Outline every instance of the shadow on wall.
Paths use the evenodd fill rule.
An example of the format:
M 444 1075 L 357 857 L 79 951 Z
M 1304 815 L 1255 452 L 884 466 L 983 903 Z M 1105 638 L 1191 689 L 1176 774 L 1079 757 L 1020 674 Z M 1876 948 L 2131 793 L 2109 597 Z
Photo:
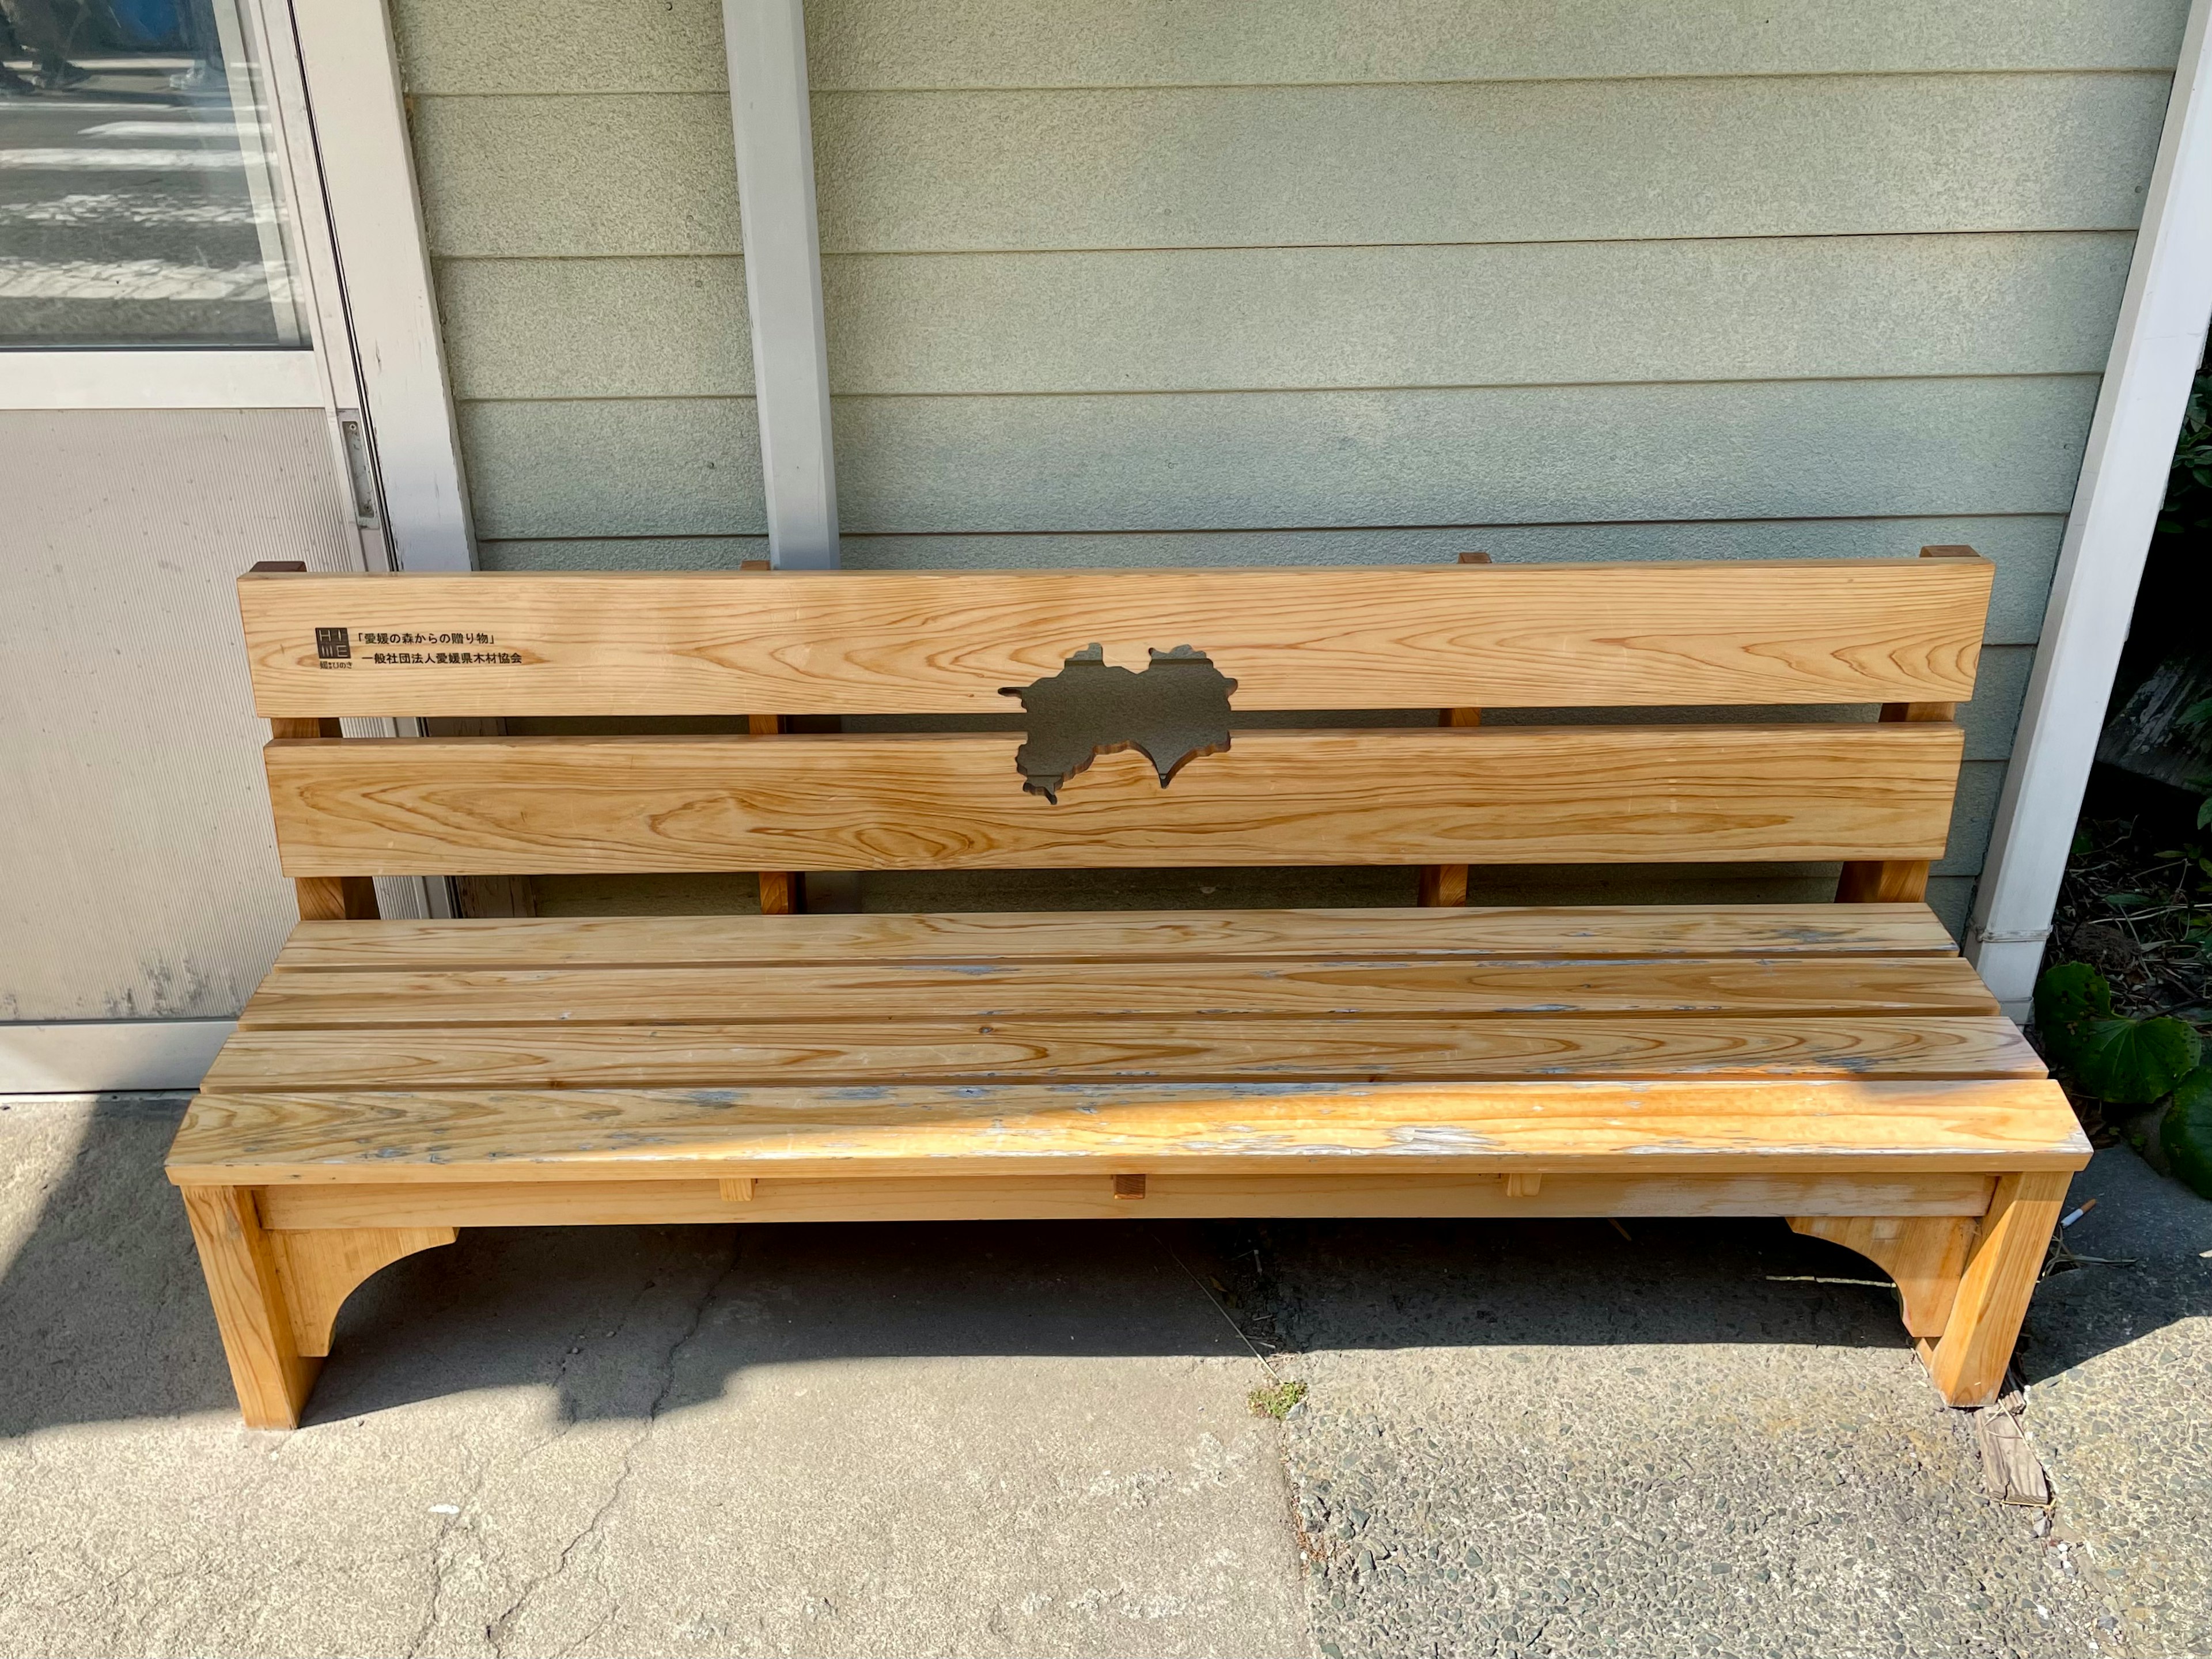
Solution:
M 1241 1356 L 1248 1337 L 1297 1349 L 1741 1343 L 1906 1349 L 1888 1289 L 1812 1280 L 1879 1277 L 1855 1254 L 1790 1233 L 1779 1220 L 1628 1221 L 1629 1240 L 1604 1221 L 1298 1223 L 1021 1223 L 479 1230 L 387 1268 L 350 1298 L 305 1422 L 311 1425 L 478 1389 L 527 1386 L 551 1390 L 562 1420 L 650 1417 L 716 1396 L 752 1368 L 894 1356 Z M 161 1170 L 182 1101 L 121 1098 L 100 1102 L 0 1285 L 7 1382 L 0 1390 L 0 1436 L 58 1425 L 234 1411 L 230 1382 L 179 1203 Z M 2033 1380 L 2180 1319 L 2212 1315 L 2212 1274 L 2179 1273 L 2136 1285 L 2126 1322 L 2081 1321 L 2066 1305 L 2098 1288 L 2066 1285 L 2056 1340 L 2030 1339 L 2021 1358 Z

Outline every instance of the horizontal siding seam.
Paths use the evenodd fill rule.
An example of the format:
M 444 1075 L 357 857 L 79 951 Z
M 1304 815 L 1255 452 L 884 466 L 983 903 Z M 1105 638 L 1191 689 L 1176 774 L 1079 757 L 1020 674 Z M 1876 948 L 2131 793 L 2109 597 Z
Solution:
M 1058 247 L 983 246 L 956 248 L 841 247 L 823 245 L 820 254 L 825 259 L 853 258 L 941 258 L 1074 255 L 1206 253 L 1408 248 L 1613 246 L 1715 242 L 1813 241 L 1923 237 L 2136 234 L 2139 226 L 2133 223 L 1984 227 L 1962 226 L 1937 229 L 1862 230 L 1779 234 L 1739 231 L 1712 235 L 1508 238 L 1475 241 L 1287 242 L 1099 246 L 1073 245 Z M 532 258 L 574 256 L 440 255 L 433 258 Z M 690 257 L 734 257 L 734 251 Z M 667 257 L 646 254 L 589 257 Z
M 1107 398 L 1359 395 L 1419 395 L 1473 392 L 1517 392 L 1560 390 L 1622 390 L 1638 387 L 1989 382 L 2038 380 L 2057 381 L 2100 380 L 2101 370 L 2039 370 L 1945 374 L 1924 374 L 1688 378 L 1621 380 L 1441 382 L 1148 388 L 1060 388 L 1034 390 L 889 391 L 841 392 L 832 387 L 832 400 L 998 399 L 1024 398 Z M 722 394 L 684 394 L 659 401 L 718 400 Z M 515 401 L 603 401 L 561 397 Z
M 915 392 L 832 392 L 833 401 L 950 399 L 1201 398 L 1355 395 L 1424 395 L 1483 391 L 1620 390 L 1646 386 L 1926 384 L 2000 382 L 2034 380 L 2057 381 L 2100 380 L 2098 371 L 2031 371 L 2010 374 L 1873 376 L 1779 376 L 1772 378 L 1550 382 L 1500 382 L 1231 387 Z M 457 404 L 469 406 L 557 404 L 753 403 L 755 393 L 716 392 L 621 396 L 580 394 L 456 396 Z
M 2042 238 L 2053 237 L 2135 238 L 2136 226 L 1969 228 L 1943 230 L 1871 230 L 1774 234 L 1738 233 L 1701 235 L 1331 243 L 1284 243 L 948 249 L 822 249 L 823 260 L 1103 258 L 1119 256 L 1513 247 L 1699 246 L 1715 243 L 1790 244 L 1848 241 L 1945 240 L 1956 238 Z M 743 260 L 742 250 L 570 253 L 450 253 L 432 251 L 433 264 L 587 264 L 616 261 Z
M 963 529 L 942 531 L 842 531 L 840 541 L 947 539 L 1170 537 L 1437 532 L 1467 533 L 1536 529 L 1626 529 L 1741 526 L 1749 526 L 1901 522 L 1967 522 L 1996 519 L 2063 521 L 2066 514 L 2052 512 L 1996 510 L 1962 514 L 1856 514 L 1788 518 L 1541 520 L 1425 523 L 1299 525 L 1258 530 L 1212 526 L 1176 529 L 1141 528 L 1099 531 Z M 666 532 L 484 535 L 482 544 L 634 541 L 758 540 L 763 532 Z
M 1115 82 L 810 85 L 813 97 L 1004 94 L 1025 95 L 1123 92 L 1139 94 L 1161 92 L 1380 89 L 1471 86 L 1554 86 L 1790 81 L 2096 77 L 2171 78 L 2175 66 L 2170 64 L 2126 66 L 2039 67 L 1960 67 L 1928 69 L 1739 70 L 1707 74 L 1681 72 L 1608 76 L 1578 75 L 1445 77 L 1391 80 Z M 410 100 L 726 97 L 726 83 L 695 86 L 520 90 L 408 89 Z

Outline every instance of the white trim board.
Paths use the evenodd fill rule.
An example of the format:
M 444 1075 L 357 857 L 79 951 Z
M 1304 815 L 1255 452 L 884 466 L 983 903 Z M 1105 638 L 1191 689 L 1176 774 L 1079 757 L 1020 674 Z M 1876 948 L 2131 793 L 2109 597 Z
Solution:
M 37 410 L 326 408 L 325 380 L 312 349 L 248 350 L 14 349 L 0 352 L 0 410 Z
M 392 550 L 401 568 L 414 571 L 465 571 L 472 568 L 474 539 L 408 134 L 395 44 L 386 9 L 374 0 L 295 0 L 292 11 L 315 149 L 328 206 Z
M 224 1042 L 236 1028 L 235 1020 L 182 1019 L 178 1020 L 0 1024 L 0 1094 L 82 1093 L 196 1089 Z
M 2015 1018 L 2027 1012 L 2154 526 L 2165 494 L 2173 447 L 2212 313 L 2212 0 L 2195 0 L 2183 44 L 2116 332 L 2104 376 L 1965 948 L 1992 992 Z
M 832 568 L 840 563 L 831 419 L 802 0 L 722 0 L 744 267 L 751 333 L 757 414 L 770 562 L 777 568 Z

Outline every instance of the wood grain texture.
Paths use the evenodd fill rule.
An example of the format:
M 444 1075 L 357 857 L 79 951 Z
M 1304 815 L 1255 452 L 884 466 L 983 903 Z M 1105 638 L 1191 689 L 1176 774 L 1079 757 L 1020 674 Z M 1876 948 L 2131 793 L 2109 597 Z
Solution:
M 780 1025 L 439 1025 L 410 1028 L 242 1029 L 226 1045 L 203 1085 L 218 1093 L 261 1090 L 745 1086 L 790 1082 L 1399 1080 L 1668 1077 L 2041 1078 L 2045 1068 L 2014 1025 L 2002 1018 L 1850 1017 L 1799 1013 L 1778 1018 L 1546 1018 L 1510 1021 L 1426 1018 L 1249 1021 L 1180 1018 L 1114 1021 L 1035 1018 L 978 1023 L 836 1019 Z
M 300 1352 L 316 1358 L 328 1356 L 336 1316 L 347 1297 L 374 1273 L 406 1255 L 454 1242 L 455 1231 L 450 1224 L 293 1232 L 271 1231 L 267 1237 Z
M 1110 662 L 1143 664 L 1147 648 L 1194 644 L 1238 683 L 1236 707 L 1250 709 L 1965 701 L 1971 695 L 1993 568 L 1980 560 L 1227 570 L 246 575 L 239 586 L 257 705 L 263 715 L 1006 713 L 1001 689 L 1055 672 L 1067 656 L 1097 641 Z M 343 625 L 357 645 L 347 670 L 323 668 L 314 629 Z M 472 656 L 522 660 L 416 661 L 458 647 Z M 414 636 L 400 645 L 360 642 L 389 633 Z
M 263 1188 L 259 1196 L 272 1226 L 289 1229 L 892 1220 L 1178 1218 L 1218 1217 L 1688 1216 L 1880 1213 L 1888 1216 L 1978 1216 L 1989 1206 L 1992 1178 L 1975 1174 L 1654 1176 L 1545 1175 L 1534 1194 L 1512 1197 L 1498 1175 L 1350 1174 L 1295 1172 L 1243 1176 L 1150 1174 L 1142 1206 L 1115 1200 L 1101 1173 L 1019 1177 L 898 1177 L 753 1181 L 750 1199 L 726 1198 L 715 1179 L 290 1185 Z
M 1917 859 L 1876 861 L 1847 861 L 1840 871 L 1837 896 L 1838 902 L 1919 902 L 1925 898 L 1931 861 Z M 1886 702 L 1878 716 L 1883 723 L 1946 723 L 1955 719 L 1956 703 L 1944 701 Z M 1968 560 L 1978 558 L 1972 549 L 1954 544 L 1923 546 L 1921 559 Z
M 2064 1171 L 2024 1163 L 2000 1179 L 1962 1276 L 1951 1316 L 1940 1340 L 1924 1354 L 1938 1391 L 1954 1407 L 1984 1407 L 1996 1399 L 2057 1221 L 2071 1176 Z
M 564 1025 L 731 1024 L 853 1018 L 862 1009 L 873 1020 L 1064 1017 L 1116 1018 L 1552 1016 L 1562 1014 L 1996 1014 L 1996 1004 L 1969 965 L 1959 958 L 1727 958 L 1525 962 L 1331 962 L 929 964 L 848 967 L 410 970 L 333 973 L 272 969 L 240 1015 L 241 1027 L 441 1026 L 557 1022 Z
M 832 915 L 772 918 L 715 915 L 562 918 L 489 922 L 396 919 L 374 924 L 300 925 L 280 950 L 276 966 L 297 970 L 655 966 L 787 966 L 928 961 L 1293 960 L 1655 957 L 1955 956 L 1956 945 L 1925 903 L 1874 905 L 1781 904 L 1474 908 L 1441 913 L 1417 908 Z
M 283 866 L 289 875 L 803 870 L 1158 867 L 1229 865 L 1712 861 L 1941 857 L 1963 742 L 1954 725 L 1244 731 L 1226 751 L 1193 759 L 1165 789 L 1137 750 L 1105 755 L 1067 785 L 1057 805 L 1019 788 L 1016 734 L 434 739 L 270 744 L 265 761 Z
M 1499 1172 L 1560 1158 L 1590 1174 L 2072 1170 L 2087 1164 L 2090 1151 L 2057 1085 L 2046 1081 L 1910 1082 L 1639 1083 L 1101 1085 L 514 1091 L 201 1093 L 190 1107 L 167 1166 L 178 1184 L 640 1178 L 646 1176 L 1014 1175 L 1062 1173 L 1077 1165 L 1212 1175 L 1359 1165 L 1376 1172 Z
M 367 876 L 304 876 L 295 880 L 296 902 L 301 921 L 374 921 L 379 912 L 373 878 Z
M 1947 1324 L 1978 1225 L 1971 1218 L 1790 1216 L 1789 1224 L 1798 1233 L 1820 1237 L 1850 1249 L 1881 1267 L 1895 1281 L 1900 1295 L 1904 1322 L 1908 1334 L 1917 1338 L 1941 1337 Z
M 214 1184 L 185 1188 L 181 1194 L 243 1418 L 250 1428 L 294 1428 L 319 1368 L 320 1361 L 302 1352 L 295 1333 L 270 1241 L 258 1216 L 252 1192 L 241 1186 Z
M 301 877 L 295 880 L 295 900 L 301 921 L 374 921 L 380 915 L 373 880 L 358 875 Z M 336 717 L 308 719 L 274 719 L 270 722 L 272 739 L 285 740 L 342 739 L 342 724 Z M 256 572 L 264 572 L 264 566 L 256 566 Z

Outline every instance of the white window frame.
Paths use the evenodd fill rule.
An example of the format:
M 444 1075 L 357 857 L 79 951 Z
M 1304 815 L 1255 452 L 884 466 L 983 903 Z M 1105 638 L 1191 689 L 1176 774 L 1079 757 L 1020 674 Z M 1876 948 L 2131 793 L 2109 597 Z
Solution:
M 13 410 L 62 410 L 277 408 L 331 408 L 334 400 L 317 351 L 304 349 L 255 350 L 40 349 L 0 350 L 0 409 Z
M 371 449 L 347 443 L 347 421 L 361 405 L 335 249 L 332 246 L 289 14 L 282 0 L 240 0 L 240 20 L 248 26 L 290 219 L 295 281 L 310 338 L 301 345 L 245 349 L 177 348 L 21 347 L 0 350 L 0 410 L 323 409 L 327 416 L 331 462 L 341 489 L 353 499 L 364 568 L 388 568 L 390 562 Z M 226 52 L 234 61 L 243 48 L 234 21 L 224 28 Z

